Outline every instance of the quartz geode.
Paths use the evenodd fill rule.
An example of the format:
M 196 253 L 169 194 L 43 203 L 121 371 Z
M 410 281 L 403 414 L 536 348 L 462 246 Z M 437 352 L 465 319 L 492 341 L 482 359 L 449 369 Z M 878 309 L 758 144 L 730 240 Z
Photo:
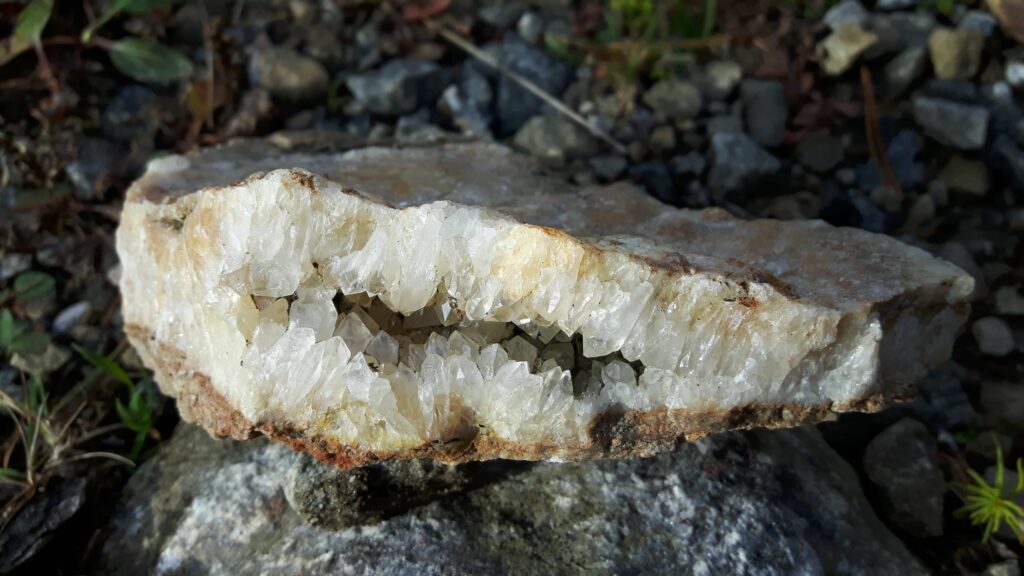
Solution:
M 368 148 L 339 152 L 286 151 L 266 141 L 241 141 L 189 157 L 173 156 L 154 161 L 129 191 L 117 236 L 126 332 L 164 391 L 177 397 L 182 415 L 216 434 L 245 438 L 261 432 L 344 468 L 384 459 L 430 457 L 452 462 L 496 458 L 560 460 L 651 454 L 718 430 L 758 426 L 778 427 L 818 421 L 837 411 L 878 409 L 892 399 L 908 395 L 927 368 L 945 360 L 967 312 L 972 279 L 954 266 L 889 237 L 813 222 L 741 221 L 720 210 L 689 211 L 669 208 L 629 185 L 577 188 L 540 175 L 533 162 L 496 145 L 467 144 L 420 148 Z

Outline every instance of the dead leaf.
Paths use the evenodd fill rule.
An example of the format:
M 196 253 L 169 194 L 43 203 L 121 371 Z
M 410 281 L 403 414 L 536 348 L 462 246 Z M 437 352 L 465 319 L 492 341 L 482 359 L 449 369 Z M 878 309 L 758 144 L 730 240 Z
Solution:
M 187 103 L 191 113 L 190 138 L 196 138 L 204 126 L 211 130 L 214 126 L 214 113 L 228 102 L 227 90 L 223 82 L 218 82 L 216 78 L 212 81 L 208 79 L 193 80 L 190 84 L 187 91 Z

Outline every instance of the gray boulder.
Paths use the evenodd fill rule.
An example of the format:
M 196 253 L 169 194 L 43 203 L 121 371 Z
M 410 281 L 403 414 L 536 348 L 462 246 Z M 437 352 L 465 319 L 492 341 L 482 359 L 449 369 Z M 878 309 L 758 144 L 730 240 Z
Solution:
M 475 483 L 459 480 L 436 499 L 405 511 L 382 506 L 373 514 L 353 518 L 374 523 L 329 532 L 309 525 L 289 506 L 285 486 L 295 499 L 295 474 L 322 478 L 322 471 L 291 469 L 297 457 L 286 448 L 260 440 L 243 443 L 213 440 L 196 428 L 184 425 L 156 456 L 133 476 L 104 536 L 96 571 L 106 574 L 537 574 L 685 573 L 736 574 L 919 574 L 924 569 L 877 519 L 860 491 L 854 472 L 811 429 L 721 434 L 654 458 L 565 464 L 491 463 Z M 349 506 L 360 488 L 318 492 L 315 497 Z M 421 493 L 408 485 L 413 473 L 384 484 Z M 447 473 L 430 473 L 421 476 L 435 482 Z M 344 474 L 330 473 L 330 482 L 344 482 Z M 352 516 L 335 526 L 350 525 Z

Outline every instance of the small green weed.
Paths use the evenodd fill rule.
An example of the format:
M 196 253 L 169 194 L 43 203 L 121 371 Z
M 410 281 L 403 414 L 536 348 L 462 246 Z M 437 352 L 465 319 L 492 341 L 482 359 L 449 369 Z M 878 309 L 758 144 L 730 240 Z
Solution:
M 119 40 L 110 40 L 98 36 L 97 32 L 120 13 L 143 14 L 157 8 L 172 4 L 174 0 L 113 0 L 105 12 L 82 31 L 80 41 L 85 47 L 97 47 L 107 51 L 114 66 L 123 73 L 142 82 L 157 84 L 167 84 L 189 77 L 192 72 L 192 63 L 185 55 L 175 49 L 154 40 L 128 36 Z M 43 50 L 43 33 L 51 17 L 54 6 L 54 0 L 31 0 L 21 11 L 12 37 L 0 43 L 0 65 L 9 61 L 22 52 L 31 48 L 35 50 L 44 77 L 55 83 Z
M 982 541 L 986 543 L 990 536 L 1005 524 L 1024 545 L 1024 510 L 1012 500 L 1004 496 L 1005 487 L 1002 449 L 998 440 L 994 437 L 996 453 L 996 472 L 994 484 L 990 484 L 982 475 L 971 469 L 966 470 L 974 483 L 955 483 L 953 487 L 965 504 L 953 514 L 958 517 L 969 516 L 972 525 L 984 527 Z M 1024 492 L 1024 459 L 1018 458 L 1016 465 L 1018 480 L 1012 492 L 1015 496 Z
M 109 356 L 93 353 L 73 343 L 72 347 L 91 365 L 82 379 L 69 389 L 55 387 L 53 395 L 40 375 L 24 371 L 20 373 L 21 386 L 0 390 L 0 415 L 9 416 L 11 424 L 3 427 L 10 432 L 0 447 L 0 482 L 17 484 L 20 488 L 14 497 L 0 504 L 0 529 L 45 485 L 51 476 L 66 473 L 67 464 L 82 460 L 100 458 L 132 465 L 144 457 L 143 451 L 148 437 L 159 439 L 154 427 L 156 402 L 145 376 L 131 376 L 115 359 L 124 348 L 123 344 Z M 45 333 L 33 331 L 25 311 L 38 301 L 55 295 L 57 282 L 51 275 L 38 271 L 20 273 L 0 293 L 0 329 L 0 360 L 16 354 L 29 355 L 43 351 L 50 343 L 50 337 Z M 126 429 L 134 434 L 127 457 L 116 453 L 83 449 L 90 441 Z M 107 393 L 95 386 L 106 379 L 127 387 L 126 401 L 115 398 L 112 408 L 106 401 Z M 114 411 L 119 421 L 103 425 Z
M 42 380 L 36 374 L 30 374 L 24 384 L 23 398 L 16 398 L 0 390 L 0 408 L 11 416 L 16 430 L 15 442 L 9 444 L 3 453 L 0 463 L 0 482 L 11 482 L 20 485 L 21 489 L 12 499 L 0 506 L 0 530 L 12 518 L 21 507 L 33 497 L 37 490 L 44 486 L 51 474 L 64 465 L 76 461 L 99 458 L 116 461 L 132 466 L 133 462 L 118 454 L 100 451 L 81 451 L 78 447 L 89 440 L 112 431 L 109 427 L 98 428 L 83 434 L 73 434 L 74 424 L 85 404 L 66 417 L 58 417 L 51 404 L 49 395 Z M 19 444 L 22 448 L 20 458 L 16 456 L 15 449 Z
M 695 46 L 715 32 L 717 25 L 717 0 L 704 0 L 700 3 L 693 2 L 643 0 L 610 0 L 605 8 L 604 27 L 596 37 L 595 51 L 605 63 L 611 80 L 621 86 L 636 82 L 639 75 L 648 74 L 657 77 L 670 76 L 673 62 L 679 60 L 678 52 L 696 42 Z
M 0 351 L 3 355 L 24 354 L 30 354 L 43 351 L 50 342 L 49 336 L 45 334 L 27 331 L 27 322 L 15 320 L 9 309 L 1 309 L 0 314 Z
M 110 376 L 116 381 L 125 385 L 129 391 L 129 399 L 128 404 L 124 404 L 120 399 L 115 399 L 115 407 L 123 425 L 135 434 L 129 457 L 133 460 L 137 460 L 141 454 L 146 439 L 150 434 L 153 424 L 153 404 L 150 398 L 146 393 L 146 387 L 135 383 L 123 368 L 110 357 L 101 355 L 95 354 L 73 343 L 72 348 L 80 355 L 95 367 Z
M 11 302 L 22 306 L 45 297 L 54 292 L 56 288 L 56 281 L 52 276 L 44 272 L 36 271 L 26 271 L 15 277 L 13 285 L 10 289 L 0 290 L 0 306 Z
M 0 312 L 0 356 L 5 357 L 15 354 L 30 354 L 43 351 L 50 342 L 49 336 L 43 333 L 29 331 L 29 323 L 15 318 L 10 309 L 4 307 Z M 56 283 L 53 277 L 43 272 L 29 271 L 20 274 L 15 278 L 11 289 L 0 291 L 0 305 L 10 302 L 17 306 L 24 306 L 52 294 L 55 290 Z

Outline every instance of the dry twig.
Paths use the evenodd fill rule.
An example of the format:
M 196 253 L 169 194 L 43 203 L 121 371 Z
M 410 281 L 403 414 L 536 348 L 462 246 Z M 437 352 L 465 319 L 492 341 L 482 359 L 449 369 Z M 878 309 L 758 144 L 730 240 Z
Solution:
M 879 172 L 883 183 L 894 190 L 902 196 L 902 192 L 899 181 L 891 164 L 884 141 L 881 135 L 880 122 L 880 117 L 875 96 L 871 72 L 866 66 L 862 65 L 860 69 L 860 75 L 864 100 L 864 108 L 865 128 L 871 155 Z
M 583 117 L 556 98 L 528 79 L 506 67 L 490 55 L 477 48 L 473 43 L 460 35 L 445 24 L 425 19 L 424 24 L 449 42 L 468 53 L 478 60 L 496 69 L 550 105 L 559 112 L 587 130 L 596 137 L 611 145 L 619 154 L 626 154 L 627 150 L 624 145 L 602 130 L 588 123 Z

